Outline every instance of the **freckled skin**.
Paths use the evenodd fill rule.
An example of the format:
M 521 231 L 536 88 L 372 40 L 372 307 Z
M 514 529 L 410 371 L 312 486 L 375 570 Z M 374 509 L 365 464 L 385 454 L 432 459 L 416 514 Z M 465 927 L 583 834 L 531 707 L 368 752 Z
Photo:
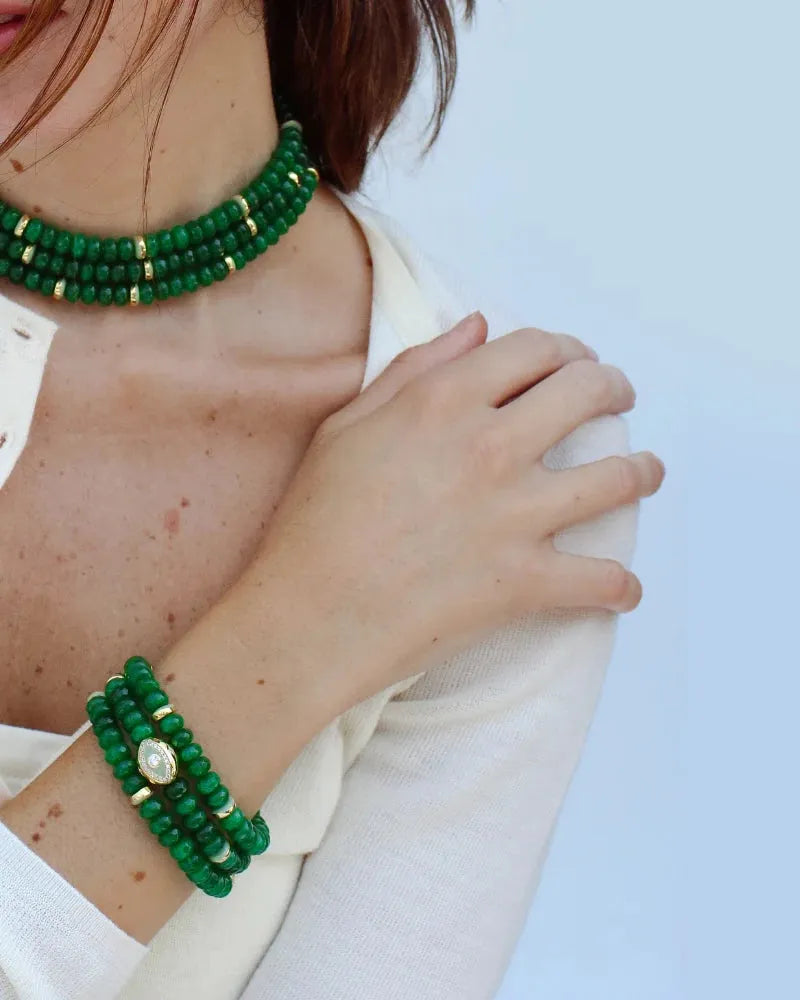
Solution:
M 47 814 L 48 818 L 59 819 L 63 814 L 63 808 L 60 803 L 54 803 L 49 809 Z
M 132 876 L 135 882 L 141 882 L 146 877 L 146 873 L 143 871 L 135 871 Z
M 176 508 L 169 508 L 164 515 L 164 528 L 171 534 L 177 534 L 180 529 L 180 511 Z
M 15 172 L 20 173 L 24 171 L 24 166 L 18 159 L 12 158 L 10 161 L 13 168 Z

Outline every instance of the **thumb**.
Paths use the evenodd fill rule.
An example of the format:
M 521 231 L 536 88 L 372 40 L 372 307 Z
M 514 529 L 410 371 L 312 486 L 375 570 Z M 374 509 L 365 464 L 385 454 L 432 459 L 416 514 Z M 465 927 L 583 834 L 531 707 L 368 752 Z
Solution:
M 488 333 L 488 326 L 485 316 L 478 310 L 463 318 L 457 324 L 431 340 L 408 348 L 396 355 L 385 369 L 356 397 L 345 407 L 353 419 L 364 416 L 392 398 L 398 391 L 419 375 L 464 354 L 485 341 Z

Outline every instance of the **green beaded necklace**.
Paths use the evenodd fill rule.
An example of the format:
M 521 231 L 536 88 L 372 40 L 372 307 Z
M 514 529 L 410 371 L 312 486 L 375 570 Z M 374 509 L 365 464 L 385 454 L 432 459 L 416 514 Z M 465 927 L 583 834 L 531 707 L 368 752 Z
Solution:
M 208 213 L 189 222 L 146 235 L 101 238 L 55 228 L 0 200 L 0 277 L 54 299 L 103 305 L 146 305 L 214 284 L 241 269 L 277 242 L 297 220 L 311 198 L 320 178 L 317 169 L 312 165 L 299 122 L 292 118 L 284 100 L 278 95 L 275 100 L 280 130 L 280 141 L 263 170 L 243 190 Z

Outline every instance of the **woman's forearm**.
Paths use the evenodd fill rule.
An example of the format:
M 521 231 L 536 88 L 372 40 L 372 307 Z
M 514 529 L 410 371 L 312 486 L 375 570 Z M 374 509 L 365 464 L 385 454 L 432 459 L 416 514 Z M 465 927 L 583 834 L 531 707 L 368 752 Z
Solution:
M 268 594 L 261 581 L 247 575 L 172 648 L 166 658 L 154 666 L 174 705 L 247 815 L 254 814 L 287 767 L 316 732 L 336 716 L 339 707 L 318 697 L 318 686 L 302 683 L 308 663 L 327 650 L 314 648 L 314 636 L 297 602 L 285 601 L 280 593 Z M 0 809 L 0 821 L 129 935 L 146 944 L 186 899 L 194 887 L 127 800 L 105 759 L 91 730 L 87 730 L 29 785 Z M 109 674 L 119 671 L 121 665 L 109 665 Z

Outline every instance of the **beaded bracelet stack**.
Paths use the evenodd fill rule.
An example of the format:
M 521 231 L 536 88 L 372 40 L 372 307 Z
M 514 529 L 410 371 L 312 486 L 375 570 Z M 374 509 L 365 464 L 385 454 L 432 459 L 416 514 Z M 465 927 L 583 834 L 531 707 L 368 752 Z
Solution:
M 224 897 L 232 890 L 232 876 L 247 869 L 253 855 L 262 854 L 270 844 L 270 831 L 259 811 L 249 820 L 237 805 L 185 724 L 182 716 L 175 711 L 145 658 L 135 655 L 126 661 L 123 673 L 110 676 L 103 692 L 92 692 L 87 701 L 87 712 L 100 748 L 131 803 L 192 883 L 212 897 Z
M 0 200 L 0 277 L 57 300 L 104 305 L 146 305 L 212 285 L 244 267 L 285 235 L 305 209 L 319 182 L 319 171 L 312 165 L 301 128 L 280 96 L 276 96 L 276 109 L 280 130 L 280 141 L 262 170 L 242 191 L 204 215 L 174 227 L 145 235 L 102 238 L 59 229 Z

